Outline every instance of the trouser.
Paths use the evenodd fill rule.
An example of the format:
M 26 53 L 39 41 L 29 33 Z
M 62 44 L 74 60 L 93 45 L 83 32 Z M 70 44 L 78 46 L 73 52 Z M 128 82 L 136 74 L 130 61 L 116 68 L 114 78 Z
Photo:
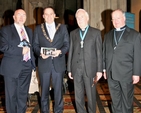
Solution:
M 41 87 L 41 112 L 44 113 L 50 113 L 49 104 L 50 87 L 50 81 L 51 81 L 54 91 L 54 104 L 55 102 L 54 108 L 54 112 L 57 113 L 63 113 L 63 90 L 62 88 L 63 84 L 63 80 L 64 72 L 59 73 L 55 71 L 53 64 L 52 65 L 52 70 L 50 72 L 46 73 L 39 72 L 40 81 Z
M 74 77 L 74 82 L 75 96 L 75 100 L 77 111 L 77 113 L 88 113 L 86 112 L 85 103 L 85 94 L 86 92 L 88 107 L 87 105 L 88 111 L 90 113 L 96 113 L 96 84 L 93 86 L 92 87 L 93 82 L 93 78 L 90 78 L 85 75 L 87 74 L 81 73 L 83 69 L 79 69 L 79 70 L 75 76 Z
M 134 89 L 134 85 L 133 85 L 131 81 L 131 83 L 127 83 L 123 81 L 119 81 L 113 80 L 110 76 L 108 79 L 108 84 L 110 92 L 110 93 L 112 100 L 112 112 L 115 113 L 133 113 L 133 101 Z
M 27 61 L 29 62 L 23 62 L 23 67 L 19 76 L 17 77 L 19 78 L 13 78 L 9 76 L 4 76 L 5 85 L 5 89 L 6 103 L 6 109 L 7 113 L 24 113 L 26 112 L 27 104 L 28 92 L 31 78 L 32 68 L 31 61 Z

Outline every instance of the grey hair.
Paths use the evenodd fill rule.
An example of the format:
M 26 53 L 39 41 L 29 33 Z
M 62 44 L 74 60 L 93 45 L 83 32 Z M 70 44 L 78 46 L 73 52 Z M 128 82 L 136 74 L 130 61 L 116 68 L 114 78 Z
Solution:
M 115 9 L 117 10 L 113 10 L 111 14 L 112 17 L 112 14 L 116 11 L 120 11 L 123 15 L 124 16 L 125 16 L 125 12 L 121 9 Z
M 82 10 L 81 8 L 77 10 L 75 16 L 76 17 L 77 17 L 77 13 L 80 11 L 83 11 L 88 18 L 89 20 L 89 15 L 87 11 L 83 9 Z

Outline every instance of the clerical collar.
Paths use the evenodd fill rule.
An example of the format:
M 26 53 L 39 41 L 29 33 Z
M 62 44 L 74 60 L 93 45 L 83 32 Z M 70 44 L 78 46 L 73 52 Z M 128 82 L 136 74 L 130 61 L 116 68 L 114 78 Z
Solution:
M 81 29 L 80 27 L 81 31 L 85 31 L 89 25 L 85 26 L 87 27 Z
M 126 29 L 126 25 L 120 28 L 115 28 L 115 31 L 122 31 Z

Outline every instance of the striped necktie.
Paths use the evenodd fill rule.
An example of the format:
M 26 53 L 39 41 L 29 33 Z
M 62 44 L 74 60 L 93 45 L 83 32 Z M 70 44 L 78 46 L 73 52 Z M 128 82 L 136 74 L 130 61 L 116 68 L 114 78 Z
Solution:
M 22 40 L 27 40 L 27 39 L 24 29 L 21 28 L 21 32 Z M 30 52 L 26 53 L 23 57 L 23 60 L 27 62 L 30 58 L 29 56 Z

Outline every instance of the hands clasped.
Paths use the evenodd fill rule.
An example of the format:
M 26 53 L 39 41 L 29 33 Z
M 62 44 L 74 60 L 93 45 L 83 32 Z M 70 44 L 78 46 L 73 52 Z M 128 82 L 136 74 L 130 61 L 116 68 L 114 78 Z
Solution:
M 52 57 L 58 57 L 61 53 L 62 55 L 61 50 L 55 50 L 57 51 L 52 51 L 52 55 L 46 55 L 42 53 L 41 54 L 40 56 L 44 59 L 46 59 L 51 56 Z

